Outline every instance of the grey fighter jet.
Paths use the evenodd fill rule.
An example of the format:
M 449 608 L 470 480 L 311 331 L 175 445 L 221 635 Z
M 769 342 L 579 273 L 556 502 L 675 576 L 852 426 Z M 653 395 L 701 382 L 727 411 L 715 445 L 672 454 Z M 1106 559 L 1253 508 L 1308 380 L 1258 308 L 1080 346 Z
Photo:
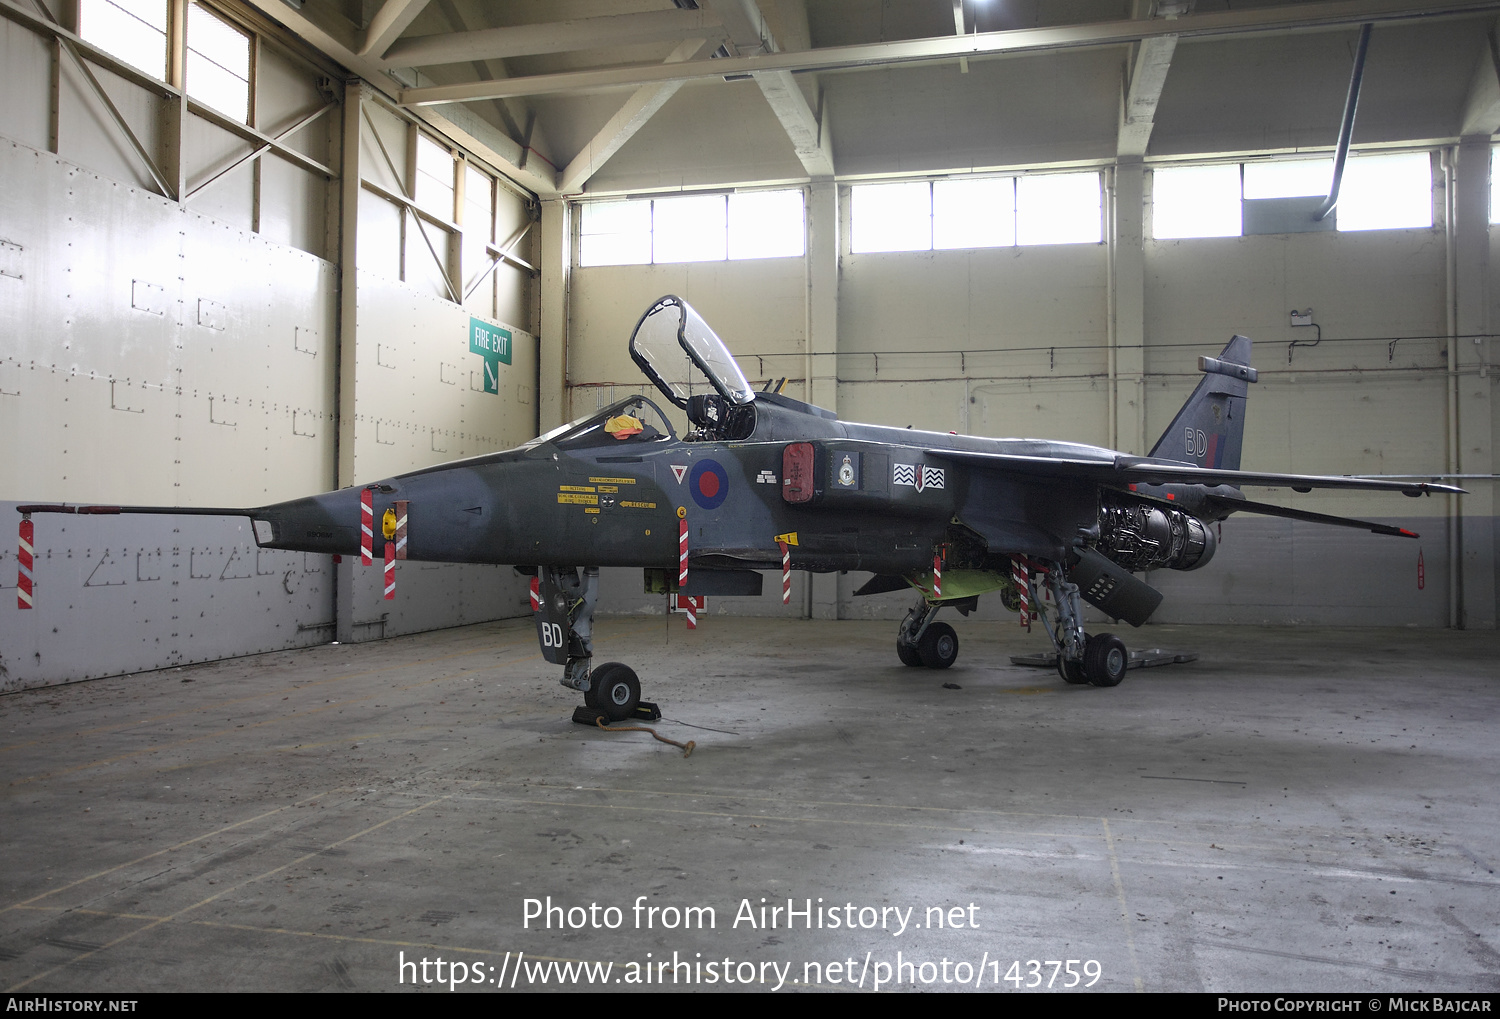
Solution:
M 1039 619 L 1054 644 L 1063 680 L 1109 687 L 1124 679 L 1129 655 L 1120 636 L 1085 632 L 1082 603 L 1139 627 L 1163 597 L 1134 573 L 1158 569 L 1193 570 L 1208 564 L 1217 548 L 1213 524 L 1236 512 L 1261 513 L 1415 538 L 1400 528 L 1249 501 L 1241 486 L 1386 490 L 1416 496 L 1461 488 L 1402 480 L 1240 471 L 1247 387 L 1256 381 L 1249 338 L 1234 336 L 1217 357 L 1199 357 L 1202 380 L 1150 453 L 1144 458 L 1081 443 L 976 437 L 840 421 L 834 413 L 749 384 L 725 345 L 685 301 L 668 295 L 645 311 L 630 340 L 631 357 L 668 403 L 685 413 L 691 429 L 680 435 L 654 400 L 633 396 L 512 449 L 417 471 L 371 484 L 254 509 L 185 509 L 164 507 L 21 507 L 22 511 L 208 513 L 248 516 L 260 547 L 351 556 L 394 541 L 400 558 L 439 562 L 509 564 L 532 576 L 536 630 L 544 655 L 591 707 L 616 720 L 632 715 L 641 697 L 638 677 L 622 663 L 593 666 L 592 624 L 600 566 L 643 567 L 647 590 L 693 596 L 760 594 L 764 570 L 871 571 L 876 575 L 857 594 L 914 588 L 915 603 L 897 630 L 896 652 L 905 665 L 947 668 L 959 653 L 955 631 L 935 618 L 946 605 L 968 614 L 981 594 L 995 592 L 1027 621 Z

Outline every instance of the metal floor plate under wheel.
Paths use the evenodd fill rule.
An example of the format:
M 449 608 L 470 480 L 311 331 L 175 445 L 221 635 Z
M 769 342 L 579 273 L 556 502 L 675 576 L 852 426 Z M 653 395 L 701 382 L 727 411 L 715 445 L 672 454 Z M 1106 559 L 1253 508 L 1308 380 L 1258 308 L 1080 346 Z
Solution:
M 1158 666 L 1191 662 L 1197 660 L 1199 656 L 1197 652 L 1179 652 L 1157 648 L 1130 651 L 1128 669 L 1148 668 Z M 1011 656 L 1010 661 L 1012 665 L 1056 669 L 1058 656 L 1056 652 Z

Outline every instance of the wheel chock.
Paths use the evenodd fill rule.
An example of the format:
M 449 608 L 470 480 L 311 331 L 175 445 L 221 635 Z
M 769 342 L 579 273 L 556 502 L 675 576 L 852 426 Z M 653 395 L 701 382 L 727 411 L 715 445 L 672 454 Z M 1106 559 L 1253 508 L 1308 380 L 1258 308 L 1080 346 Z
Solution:
M 601 709 L 580 705 L 575 708 L 571 719 L 576 723 L 592 728 L 596 727 L 596 719 L 603 718 L 606 725 L 613 724 L 607 714 Z M 655 722 L 661 719 L 662 716 L 657 703 L 641 701 L 637 706 L 633 714 L 623 721 Z

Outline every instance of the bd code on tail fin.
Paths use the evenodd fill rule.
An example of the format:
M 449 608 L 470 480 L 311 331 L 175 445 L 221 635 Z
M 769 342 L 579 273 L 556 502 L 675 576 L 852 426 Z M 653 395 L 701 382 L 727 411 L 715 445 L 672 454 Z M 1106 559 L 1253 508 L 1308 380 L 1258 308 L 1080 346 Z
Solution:
M 1243 445 L 1245 407 L 1249 384 L 1257 381 L 1257 371 L 1250 366 L 1251 339 L 1235 334 L 1217 358 L 1199 357 L 1198 366 L 1204 377 L 1148 454 L 1151 458 L 1161 458 L 1212 469 L 1239 470 Z

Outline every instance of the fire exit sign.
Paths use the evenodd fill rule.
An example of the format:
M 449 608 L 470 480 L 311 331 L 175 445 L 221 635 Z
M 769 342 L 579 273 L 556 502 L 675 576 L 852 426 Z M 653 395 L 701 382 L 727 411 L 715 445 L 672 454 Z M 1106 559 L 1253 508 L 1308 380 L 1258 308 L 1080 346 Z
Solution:
M 471 317 L 469 336 L 470 353 L 479 354 L 484 360 L 484 392 L 495 394 L 499 393 L 498 366 L 502 363 L 509 365 L 512 361 L 512 335 L 511 331 Z

